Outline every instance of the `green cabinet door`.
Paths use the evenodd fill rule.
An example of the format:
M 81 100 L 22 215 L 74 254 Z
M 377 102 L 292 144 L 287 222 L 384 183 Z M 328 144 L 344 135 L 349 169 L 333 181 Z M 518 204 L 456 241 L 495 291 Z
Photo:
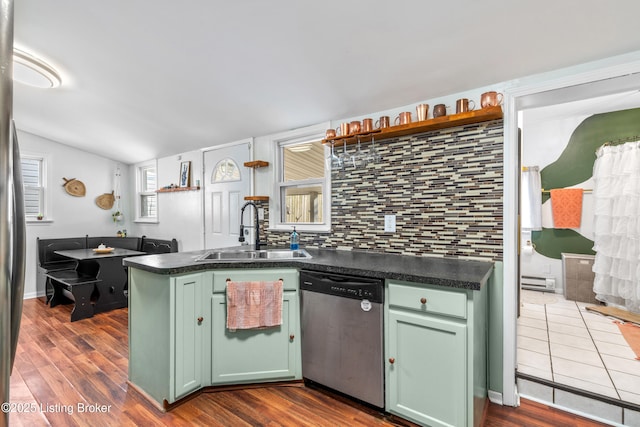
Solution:
M 466 323 L 435 316 L 391 309 L 388 314 L 387 357 L 386 363 L 387 379 L 387 411 L 424 425 L 433 426 L 467 426 L 467 348 Z
M 226 328 L 226 294 L 214 294 L 211 299 L 213 316 L 212 347 L 212 384 L 245 383 L 295 379 L 297 375 L 298 355 L 299 335 L 296 331 L 296 323 L 294 317 L 298 310 L 297 292 L 285 292 L 283 296 L 282 319 L 282 325 L 263 329 L 252 329 L 231 331 Z
M 174 332 L 173 336 L 174 372 L 173 379 L 174 383 L 173 400 L 177 399 L 202 387 L 203 383 L 202 367 L 203 339 L 203 333 L 206 324 L 203 311 L 203 285 L 202 274 L 189 274 L 172 278 L 174 295 Z
M 212 320 L 210 357 L 211 361 L 211 385 L 252 383 L 301 379 L 301 355 L 298 294 L 299 278 L 297 269 L 279 269 L 254 269 L 217 271 L 213 271 L 213 292 L 210 297 Z M 282 312 L 282 325 L 261 329 L 252 329 L 229 331 L 226 326 L 226 317 L 227 313 L 225 288 L 227 278 L 237 281 L 266 281 L 282 279 L 284 284 Z

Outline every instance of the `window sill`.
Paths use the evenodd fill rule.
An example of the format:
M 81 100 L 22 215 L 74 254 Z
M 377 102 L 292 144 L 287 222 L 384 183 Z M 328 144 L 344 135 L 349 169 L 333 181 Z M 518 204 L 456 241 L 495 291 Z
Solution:
M 132 222 L 137 223 L 142 223 L 153 224 L 157 224 L 160 222 L 156 219 L 136 219 Z
M 53 223 L 53 219 L 44 219 L 40 220 L 34 219 L 26 219 L 26 224 L 29 225 L 39 225 L 37 224 L 43 225 L 47 225 Z
M 322 233 L 327 234 L 331 232 L 331 226 L 324 224 L 320 225 L 298 224 L 277 225 L 273 227 L 268 228 L 269 231 L 278 232 L 292 232 L 294 225 L 297 232 L 316 233 Z

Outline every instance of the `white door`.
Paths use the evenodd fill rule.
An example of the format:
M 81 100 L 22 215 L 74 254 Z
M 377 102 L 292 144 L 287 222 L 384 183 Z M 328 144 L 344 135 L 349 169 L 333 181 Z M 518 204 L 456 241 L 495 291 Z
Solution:
M 244 202 L 244 197 L 250 195 L 251 181 L 251 169 L 244 167 L 244 163 L 250 161 L 251 139 L 240 143 L 204 152 L 204 188 L 205 248 L 209 249 L 233 246 L 239 245 L 240 210 Z M 246 213 L 245 224 L 252 224 L 250 215 Z

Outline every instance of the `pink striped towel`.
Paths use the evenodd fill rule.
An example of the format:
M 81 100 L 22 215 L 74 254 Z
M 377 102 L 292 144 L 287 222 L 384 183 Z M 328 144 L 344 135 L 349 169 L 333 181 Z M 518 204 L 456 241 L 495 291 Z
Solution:
M 244 329 L 261 328 L 277 326 L 282 324 L 283 286 L 282 280 L 274 281 L 263 281 L 235 282 L 228 280 L 226 287 L 227 315 L 227 329 L 234 331 L 238 329 Z

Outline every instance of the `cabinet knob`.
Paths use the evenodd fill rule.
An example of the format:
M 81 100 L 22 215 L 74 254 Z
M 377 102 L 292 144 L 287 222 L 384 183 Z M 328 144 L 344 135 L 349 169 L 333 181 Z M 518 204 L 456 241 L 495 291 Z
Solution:
M 421 304 L 425 304 L 427 303 L 427 299 L 423 297 L 423 298 L 420 299 Z
M 289 337 L 291 341 L 293 341 L 295 337 L 294 333 L 293 335 L 292 333 Z
M 201 324 L 203 322 L 204 318 L 202 316 L 197 318 L 198 324 Z
M 395 358 L 391 357 L 390 359 L 389 357 L 389 362 L 390 364 L 394 364 L 395 362 Z

